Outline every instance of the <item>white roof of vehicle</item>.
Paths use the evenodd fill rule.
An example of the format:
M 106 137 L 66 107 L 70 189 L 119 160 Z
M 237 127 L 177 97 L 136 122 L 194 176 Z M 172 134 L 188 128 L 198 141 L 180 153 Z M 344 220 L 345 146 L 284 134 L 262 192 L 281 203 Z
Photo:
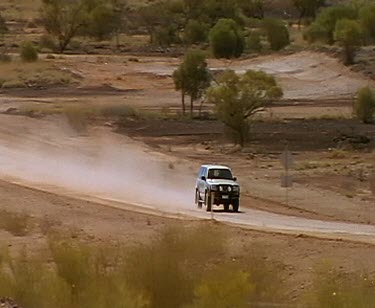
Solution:
M 227 166 L 219 165 L 207 164 L 206 165 L 202 165 L 202 167 L 204 167 L 208 169 L 231 169 Z

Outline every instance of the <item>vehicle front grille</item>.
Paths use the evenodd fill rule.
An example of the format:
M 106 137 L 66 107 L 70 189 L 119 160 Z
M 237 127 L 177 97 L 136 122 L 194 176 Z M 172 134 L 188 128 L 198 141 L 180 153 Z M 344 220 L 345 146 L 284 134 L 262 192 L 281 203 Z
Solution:
M 232 191 L 232 189 L 228 189 L 232 187 L 229 185 L 219 185 L 219 191 L 223 192 L 227 192 Z

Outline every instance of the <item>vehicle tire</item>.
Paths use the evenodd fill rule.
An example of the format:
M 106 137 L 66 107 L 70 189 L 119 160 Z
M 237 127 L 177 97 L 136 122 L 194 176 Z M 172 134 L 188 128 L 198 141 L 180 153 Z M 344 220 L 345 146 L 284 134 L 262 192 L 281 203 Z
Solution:
M 227 212 L 229 211 L 230 204 L 228 203 L 224 203 L 224 211 Z
M 238 212 L 239 210 L 239 199 L 235 199 L 235 201 L 234 199 L 232 203 L 233 211 L 234 212 Z
M 202 207 L 202 201 L 200 199 L 199 192 L 200 191 L 196 190 L 195 199 L 195 203 L 200 210 Z
M 205 195 L 205 199 L 206 211 L 209 212 L 211 211 L 212 204 L 211 195 L 209 192 L 206 192 Z

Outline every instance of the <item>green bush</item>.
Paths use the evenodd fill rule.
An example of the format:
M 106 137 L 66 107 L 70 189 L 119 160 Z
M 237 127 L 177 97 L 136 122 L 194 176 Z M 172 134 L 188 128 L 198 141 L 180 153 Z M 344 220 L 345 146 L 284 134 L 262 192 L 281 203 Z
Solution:
M 375 42 L 375 4 L 368 4 L 360 9 L 359 14 L 359 18 L 362 25 L 364 29 L 372 41 Z
M 184 40 L 188 45 L 204 42 L 206 42 L 208 37 L 209 25 L 198 21 L 196 20 L 190 20 L 187 24 L 185 28 L 184 35 Z
M 102 40 L 111 37 L 115 29 L 115 14 L 114 10 L 112 6 L 108 4 L 99 4 L 90 12 L 88 21 L 87 25 L 84 30 L 84 34 L 86 34 L 98 40 Z
M 44 48 L 48 49 L 52 51 L 56 51 L 58 48 L 54 39 L 51 35 L 42 35 L 39 40 L 39 44 L 40 48 Z
M 21 59 L 25 62 L 36 62 L 38 59 L 38 53 L 36 49 L 32 43 L 31 42 L 27 42 L 22 45 L 20 55 Z
M 264 20 L 263 25 L 264 30 L 266 34 L 268 41 L 272 50 L 277 51 L 282 49 L 290 44 L 290 38 L 288 29 L 284 22 L 281 20 L 269 18 Z
M 216 269 L 202 279 L 201 283 L 196 287 L 195 291 L 196 301 L 194 307 L 198 308 L 213 307 L 238 307 L 236 308 L 245 307 L 249 307 L 249 297 L 255 289 L 255 285 L 251 281 L 249 274 L 240 270 L 234 268 L 234 270 L 231 265 L 226 265 L 221 268 Z
M 180 41 L 180 40 L 177 29 L 172 25 L 167 25 L 169 26 L 159 26 L 155 27 L 155 30 L 152 35 L 152 42 L 160 46 L 164 47 L 169 46 L 173 44 L 181 42 Z
M 311 24 L 310 28 L 305 32 L 304 37 L 310 42 L 321 41 L 332 45 L 334 42 L 334 33 L 336 26 L 337 21 L 341 19 L 356 19 L 357 15 L 357 11 L 351 6 L 338 5 L 324 9 L 318 16 L 315 21 Z
M 361 44 L 363 40 L 362 39 L 362 30 L 358 22 L 354 20 L 344 19 L 340 19 L 336 24 L 334 35 L 335 41 L 343 47 L 344 53 L 344 60 L 345 64 L 353 64 L 356 50 Z
M 220 19 L 216 24 L 210 31 L 209 36 L 210 43 L 213 53 L 216 58 L 232 58 L 239 57 L 243 53 L 245 44 L 244 40 L 244 36 L 238 24 L 234 20 L 230 19 Z
M 257 31 L 251 31 L 249 35 L 246 40 L 246 50 L 250 52 L 260 52 L 262 49 L 263 48 L 262 43 L 262 38 L 261 33 L 260 33 Z
M 358 91 L 358 95 L 354 106 L 354 111 L 356 115 L 362 122 L 366 123 L 370 123 L 373 121 L 375 110 L 375 96 L 374 94 L 369 87 L 364 87 Z

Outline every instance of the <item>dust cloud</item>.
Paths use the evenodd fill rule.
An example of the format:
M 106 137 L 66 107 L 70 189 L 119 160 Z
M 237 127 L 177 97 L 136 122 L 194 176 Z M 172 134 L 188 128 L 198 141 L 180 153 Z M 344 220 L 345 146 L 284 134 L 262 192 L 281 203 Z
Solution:
M 194 175 L 187 165 L 176 162 L 167 156 L 151 152 L 146 147 L 127 138 L 101 129 L 95 130 L 83 136 L 78 135 L 63 122 L 64 121 L 40 121 L 41 125 L 32 121 L 27 121 L 22 125 L 22 129 L 13 134 L 5 134 L 0 131 L 0 175 L 13 177 L 19 181 L 45 188 L 52 187 L 63 188 L 81 194 L 166 210 L 179 208 L 184 209 L 193 207 L 194 185 Z

